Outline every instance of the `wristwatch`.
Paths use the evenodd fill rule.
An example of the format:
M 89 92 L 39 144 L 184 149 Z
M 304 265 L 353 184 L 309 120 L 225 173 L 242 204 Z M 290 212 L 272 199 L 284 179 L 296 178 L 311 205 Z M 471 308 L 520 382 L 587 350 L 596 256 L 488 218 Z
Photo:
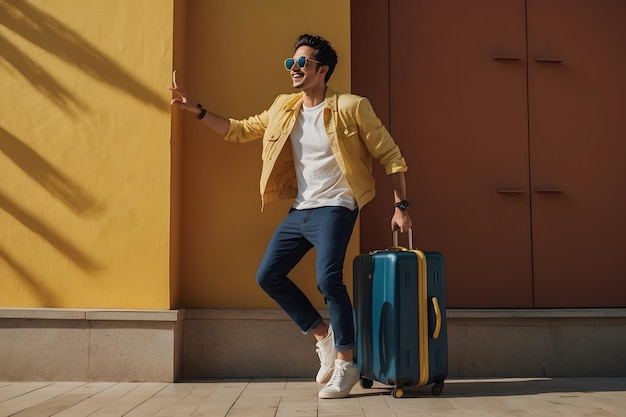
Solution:
M 408 201 L 406 200 L 402 200 L 400 201 L 395 203 L 394 205 L 396 208 L 400 208 L 401 210 L 405 210 L 409 208 L 410 205 Z

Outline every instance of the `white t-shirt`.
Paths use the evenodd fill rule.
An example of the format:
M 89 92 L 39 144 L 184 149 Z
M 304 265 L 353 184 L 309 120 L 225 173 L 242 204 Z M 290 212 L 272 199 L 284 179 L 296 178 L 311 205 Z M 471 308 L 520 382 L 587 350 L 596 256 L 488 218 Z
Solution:
M 356 206 L 356 199 L 330 148 L 324 124 L 324 116 L 325 101 L 318 105 L 310 108 L 303 105 L 298 118 L 290 135 L 292 146 L 298 186 L 298 191 L 293 207 L 297 209 L 306 209 L 330 206 L 341 206 L 353 210 Z

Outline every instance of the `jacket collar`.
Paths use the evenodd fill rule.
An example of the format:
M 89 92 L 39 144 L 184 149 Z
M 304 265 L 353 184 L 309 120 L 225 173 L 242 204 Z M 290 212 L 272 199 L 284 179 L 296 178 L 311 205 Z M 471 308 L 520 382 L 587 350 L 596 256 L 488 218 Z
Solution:
M 294 94 L 284 103 L 283 108 L 284 111 L 292 111 L 300 107 L 302 104 L 303 98 L 302 100 L 303 92 L 299 92 Z M 338 92 L 328 87 L 327 86 L 325 95 L 326 107 L 331 109 L 331 111 L 336 112 L 337 110 L 337 98 L 339 94 Z
M 330 108 L 333 112 L 337 112 L 337 100 L 339 93 L 334 90 L 328 87 L 327 87 L 326 91 L 325 98 L 327 104 L 326 106 Z

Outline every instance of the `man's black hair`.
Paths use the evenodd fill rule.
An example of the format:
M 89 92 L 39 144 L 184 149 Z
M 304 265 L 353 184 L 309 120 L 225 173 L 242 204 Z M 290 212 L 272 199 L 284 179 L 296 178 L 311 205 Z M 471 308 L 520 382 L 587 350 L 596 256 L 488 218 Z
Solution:
M 313 58 L 322 63 L 322 65 L 328 65 L 329 69 L 325 77 L 325 82 L 329 82 L 328 81 L 334 71 L 338 58 L 337 54 L 328 41 L 321 37 L 308 34 L 304 34 L 299 36 L 295 43 L 294 51 L 298 49 L 301 46 L 308 46 L 315 49 Z

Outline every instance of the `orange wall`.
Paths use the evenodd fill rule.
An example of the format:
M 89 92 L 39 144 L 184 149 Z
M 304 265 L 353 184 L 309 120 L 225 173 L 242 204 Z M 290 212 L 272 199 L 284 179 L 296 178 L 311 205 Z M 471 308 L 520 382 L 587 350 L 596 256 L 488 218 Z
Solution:
M 255 272 L 271 234 L 290 206 L 290 201 L 267 204 L 264 213 L 260 213 L 259 179 L 261 164 L 260 143 L 238 145 L 225 142 L 188 113 L 183 118 L 181 173 L 182 189 L 181 304 L 186 307 L 207 308 L 273 308 L 277 306 L 258 287 L 255 281 Z M 350 91 L 350 39 L 349 0 L 325 0 L 303 5 L 284 0 L 263 1 L 243 0 L 225 2 L 196 0 L 187 3 L 187 57 L 184 76 L 178 79 L 195 99 L 211 110 L 228 117 L 243 118 L 266 109 L 277 95 L 292 90 L 288 73 L 282 68 L 282 61 L 293 53 L 293 44 L 298 35 L 309 32 L 323 36 L 331 41 L 339 56 L 339 64 L 328 85 L 343 91 Z M 325 305 L 315 286 L 314 256 L 311 252 L 293 272 L 292 277 L 312 299 L 317 308 Z M 351 287 L 351 259 L 358 251 L 358 233 L 356 229 L 347 257 L 346 284 Z
M 171 182 L 170 205 L 170 303 L 172 308 L 181 308 L 180 301 L 181 279 L 180 275 L 181 267 L 181 256 L 182 234 L 181 222 L 182 200 L 182 174 L 181 170 L 183 129 L 184 115 L 180 112 L 172 111 L 171 116 Z M 174 0 L 173 5 L 173 67 L 178 69 L 179 76 L 185 77 L 187 54 L 187 32 L 186 28 L 187 12 L 187 0 Z

